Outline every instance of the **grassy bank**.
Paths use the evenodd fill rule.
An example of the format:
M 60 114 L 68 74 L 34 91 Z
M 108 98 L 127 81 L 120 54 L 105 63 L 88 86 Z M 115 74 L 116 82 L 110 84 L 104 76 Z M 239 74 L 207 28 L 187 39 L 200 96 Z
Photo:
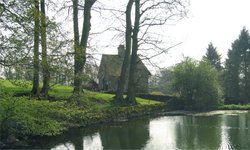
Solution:
M 154 111 L 165 108 L 165 104 L 159 102 L 137 98 L 138 106 L 129 106 L 123 107 L 114 105 L 112 98 L 115 95 L 95 92 L 85 91 L 81 98 L 80 104 L 76 105 L 67 102 L 72 93 L 72 87 L 59 85 L 53 86 L 49 92 L 49 100 L 40 100 L 32 99 L 28 96 L 31 89 L 31 82 L 23 81 L 14 81 L 0 80 L 0 117 L 1 137 L 0 142 L 6 143 L 16 141 L 17 139 L 22 140 L 28 140 L 30 137 L 51 136 L 63 133 L 66 129 L 73 127 L 86 126 L 92 124 L 103 123 L 115 121 L 125 120 L 129 118 L 149 114 Z
M 250 104 L 242 105 L 231 104 L 229 105 L 223 105 L 218 108 L 220 110 L 250 110 Z

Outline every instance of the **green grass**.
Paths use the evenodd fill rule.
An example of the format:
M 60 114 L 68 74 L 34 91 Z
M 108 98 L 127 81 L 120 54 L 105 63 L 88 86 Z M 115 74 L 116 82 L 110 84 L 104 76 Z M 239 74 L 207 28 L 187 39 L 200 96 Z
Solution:
M 223 105 L 218 108 L 218 109 L 225 110 L 250 110 L 250 104 L 241 105 L 231 104 L 229 105 Z
M 140 98 L 136 98 L 137 102 L 142 105 L 150 105 L 155 104 L 159 104 L 162 103 L 157 101 L 151 100 L 149 100 Z
M 81 108 L 93 110 L 98 110 L 107 109 L 111 107 L 114 107 L 113 100 L 114 95 L 105 93 L 95 92 L 84 90 L 84 93 L 82 94 L 81 101 Z M 32 85 L 30 81 L 14 80 L 0 80 L 0 91 L 13 95 L 22 94 L 28 95 L 31 91 Z M 49 96 L 53 98 L 53 101 L 62 100 L 67 100 L 71 96 L 73 91 L 73 87 L 70 86 L 58 85 L 59 84 L 51 86 L 51 87 L 49 91 Z M 145 105 L 160 104 L 161 102 L 154 101 L 152 100 L 148 100 L 140 98 L 137 98 L 137 103 L 140 105 Z M 41 89 L 41 84 L 40 87 Z
M 65 99 L 72 95 L 73 87 L 61 85 L 54 85 L 54 87 L 53 85 L 49 91 L 49 96 L 52 96 L 53 97 L 62 99 L 63 98 Z
M 94 107 L 102 108 L 108 107 L 109 104 L 110 106 L 114 96 L 113 94 L 109 94 L 97 92 L 93 92 L 85 90 L 83 95 L 82 95 L 81 99 L 87 106 L 87 108 Z M 11 94 L 15 95 L 18 94 L 28 94 L 31 90 L 32 86 L 30 81 L 14 80 L 0 80 L 0 91 Z M 67 99 L 72 95 L 73 87 L 69 86 L 60 85 L 56 84 L 58 85 L 53 85 L 49 91 L 49 96 L 54 98 L 55 99 L 62 100 L 62 99 L 66 100 Z M 151 100 L 141 99 L 143 98 L 137 98 L 137 100 L 138 104 L 143 105 L 159 104 L 160 102 L 155 101 Z M 41 89 L 41 84 L 40 87 Z
M 12 94 L 27 93 L 28 93 L 31 91 L 32 85 L 31 87 L 31 83 L 30 81 L 16 80 L 1 80 L 0 78 L 0 91 L 5 93 Z

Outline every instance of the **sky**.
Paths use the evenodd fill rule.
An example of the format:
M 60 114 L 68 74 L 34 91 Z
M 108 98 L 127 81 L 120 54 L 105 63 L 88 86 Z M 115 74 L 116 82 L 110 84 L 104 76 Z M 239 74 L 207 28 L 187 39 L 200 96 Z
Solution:
M 205 53 L 210 41 L 217 49 L 218 53 L 222 55 L 222 61 L 225 61 L 225 58 L 227 58 L 227 51 L 231 48 L 231 44 L 234 40 L 238 38 L 241 30 L 244 26 L 248 29 L 250 29 L 250 10 L 249 8 L 250 4 L 250 0 L 190 0 L 189 12 L 187 17 L 180 21 L 176 23 L 177 24 L 169 27 L 167 32 L 173 41 L 178 41 L 183 42 L 180 46 L 176 47 L 170 51 L 162 65 L 169 66 L 179 62 L 183 59 L 183 56 L 188 56 L 198 60 L 200 60 Z
M 217 49 L 218 53 L 222 55 L 222 62 L 224 62 L 227 57 L 227 52 L 231 47 L 231 43 L 238 38 L 241 30 L 245 27 L 250 30 L 250 0 L 190 0 L 190 5 L 188 6 L 188 10 L 187 17 L 172 24 L 165 26 L 159 31 L 166 37 L 165 41 L 169 47 L 178 43 L 182 42 L 182 44 L 177 46 L 173 48 L 166 54 L 155 58 L 155 61 L 159 67 L 164 68 L 170 67 L 179 62 L 185 57 L 191 57 L 195 59 L 200 60 L 205 54 L 209 43 L 212 42 Z M 99 54 L 114 54 L 118 52 L 116 48 L 120 44 L 125 44 L 115 40 L 110 41 L 110 47 L 99 50 Z M 97 30 L 100 26 L 111 25 L 109 21 L 103 21 L 99 20 L 99 24 L 93 20 L 94 24 Z M 124 6 L 126 5 L 125 1 L 119 0 L 115 2 L 112 0 L 106 0 L 115 6 L 123 2 L 125 5 L 120 8 L 125 8 Z M 103 35 L 99 40 L 98 44 L 108 39 L 107 37 L 111 35 Z M 159 68 L 148 66 L 149 70 L 153 72 Z

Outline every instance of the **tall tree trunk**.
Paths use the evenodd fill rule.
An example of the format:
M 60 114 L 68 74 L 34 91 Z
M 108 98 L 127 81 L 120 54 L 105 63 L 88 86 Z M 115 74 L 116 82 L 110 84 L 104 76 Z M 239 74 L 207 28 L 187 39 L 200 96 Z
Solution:
M 80 68 L 82 72 L 83 72 L 86 61 L 86 52 L 88 39 L 91 28 L 91 9 L 94 4 L 97 1 L 95 0 L 85 0 L 84 11 L 84 15 L 83 26 L 81 40 L 80 44 L 81 58 L 81 68 Z
M 133 33 L 132 40 L 133 38 L 132 52 L 130 65 L 129 76 L 128 89 L 128 93 L 127 97 L 128 103 L 133 104 L 133 105 L 136 104 L 136 85 L 135 76 L 137 61 L 138 55 L 137 57 L 138 45 L 138 36 L 139 30 L 140 12 L 140 0 L 136 0 L 135 3 L 135 19 Z
M 82 34 L 81 41 L 79 44 L 79 37 L 78 18 L 78 0 L 73 0 L 73 11 L 74 31 L 74 39 L 75 43 L 74 47 L 75 51 L 75 68 L 74 87 L 74 94 L 79 96 L 82 91 L 82 83 L 83 71 L 86 60 L 86 51 L 87 43 L 91 26 L 90 19 L 91 21 L 91 9 L 96 0 L 85 0 L 84 9 L 84 16 Z
M 46 21 L 45 4 L 45 0 L 40 0 L 41 8 L 41 39 L 42 55 L 42 61 L 43 77 L 43 86 L 41 92 L 44 96 L 46 98 L 48 97 L 49 83 L 50 77 L 49 66 L 47 60 L 47 47 L 46 26 Z
M 85 0 L 84 11 L 83 29 L 82 31 L 81 44 L 80 42 L 81 47 L 83 47 L 85 59 L 86 61 L 86 50 L 89 34 L 91 27 L 91 9 L 94 4 L 97 1 L 95 0 Z
M 81 75 L 82 77 L 81 62 L 81 53 L 79 41 L 79 33 L 78 16 L 78 0 L 73 0 L 73 18 L 74 36 L 74 49 L 75 53 L 74 57 L 74 94 L 75 94 L 79 95 L 82 90 L 81 87 L 82 80 Z
M 127 3 L 126 14 L 126 47 L 125 54 L 122 67 L 121 74 L 119 79 L 118 86 L 116 93 L 115 98 L 116 103 L 121 103 L 123 100 L 123 95 L 126 81 L 128 68 L 129 64 L 131 49 L 131 38 L 132 28 L 131 17 L 131 13 L 132 7 L 134 0 L 129 0 L 128 5 Z
M 33 65 L 34 69 L 33 76 L 33 85 L 31 93 L 32 97 L 38 97 L 39 95 L 39 2 L 38 0 L 34 0 L 34 8 L 35 6 L 34 15 L 34 44 L 34 48 Z

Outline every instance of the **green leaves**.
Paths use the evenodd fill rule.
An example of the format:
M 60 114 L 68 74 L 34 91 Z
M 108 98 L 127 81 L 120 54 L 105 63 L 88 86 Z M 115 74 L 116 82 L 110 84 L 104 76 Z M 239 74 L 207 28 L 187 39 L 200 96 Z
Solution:
M 216 49 L 213 45 L 212 43 L 209 43 L 206 54 L 204 57 L 206 59 L 217 69 L 220 70 L 222 69 L 221 62 L 221 57 L 218 53 Z
M 185 100 L 185 105 L 187 109 L 211 109 L 216 107 L 218 103 L 218 101 L 220 97 L 220 87 L 218 83 L 218 77 L 217 72 L 214 67 L 211 66 L 209 62 L 205 61 L 202 61 L 198 62 L 190 58 L 186 58 L 184 61 L 178 64 L 174 67 L 174 78 L 173 85 L 175 89 L 175 90 L 181 97 L 181 98 Z
M 225 79 L 226 97 L 226 101 L 224 101 L 228 104 L 240 104 L 238 103 L 244 104 L 249 103 L 250 95 L 249 91 L 250 89 L 250 59 L 250 50 L 249 52 L 250 46 L 250 36 L 248 31 L 244 28 L 243 28 L 238 38 L 232 44 L 232 49 L 228 51 L 228 59 L 226 60 L 225 73 Z
M 1 132 L 7 136 L 11 134 L 18 135 L 55 135 L 61 133 L 65 129 L 63 120 L 65 119 L 63 113 L 66 113 L 67 111 L 64 112 L 64 103 L 60 102 L 55 102 L 51 103 L 48 101 L 44 101 L 30 100 L 25 97 L 14 97 L 5 95 L 0 102 L 0 114 Z

